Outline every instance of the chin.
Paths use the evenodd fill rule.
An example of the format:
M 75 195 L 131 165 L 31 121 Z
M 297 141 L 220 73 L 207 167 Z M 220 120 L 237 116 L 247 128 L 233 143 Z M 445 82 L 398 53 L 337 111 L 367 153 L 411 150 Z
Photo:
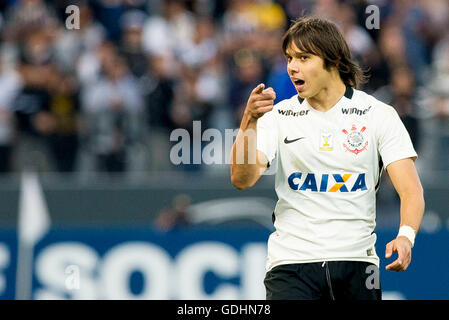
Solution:
M 299 92 L 301 91 L 297 91 L 299 97 L 303 99 L 305 99 L 309 97 L 309 95 L 305 94 L 303 91 Z

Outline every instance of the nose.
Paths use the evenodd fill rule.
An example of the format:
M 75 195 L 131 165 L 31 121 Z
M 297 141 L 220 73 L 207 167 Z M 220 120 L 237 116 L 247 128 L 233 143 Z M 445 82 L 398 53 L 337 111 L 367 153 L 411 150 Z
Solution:
M 287 70 L 290 75 L 296 74 L 300 72 L 299 63 L 294 59 L 292 59 L 287 65 Z

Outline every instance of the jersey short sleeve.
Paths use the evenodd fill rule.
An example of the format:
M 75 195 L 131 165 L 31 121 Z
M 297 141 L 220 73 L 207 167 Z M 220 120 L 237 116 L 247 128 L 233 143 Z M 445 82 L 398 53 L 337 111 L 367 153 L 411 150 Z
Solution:
M 264 114 L 263 116 L 258 119 L 257 124 L 257 150 L 262 152 L 267 156 L 270 166 L 277 153 L 277 125 L 274 111 L 274 107 L 273 110 Z
M 408 132 L 395 109 L 393 107 L 386 105 L 382 105 L 382 111 L 377 120 L 378 124 L 377 129 L 378 149 L 382 159 L 385 168 L 391 163 L 395 161 L 407 158 L 412 158 L 416 161 L 417 154 L 414 148 Z

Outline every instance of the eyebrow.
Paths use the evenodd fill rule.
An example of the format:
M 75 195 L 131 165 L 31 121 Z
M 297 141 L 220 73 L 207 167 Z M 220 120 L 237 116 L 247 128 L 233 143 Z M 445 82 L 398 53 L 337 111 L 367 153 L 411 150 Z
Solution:
M 291 41 L 287 46 L 285 51 L 284 54 L 286 56 L 296 56 L 305 55 L 310 54 L 308 55 L 313 55 L 313 52 L 307 51 L 301 51 L 301 48 L 300 50 L 298 46 L 297 49 L 298 49 L 297 51 L 292 48 L 293 43 Z
M 296 56 L 296 57 L 304 55 L 310 55 L 313 53 L 301 51 L 296 51 L 292 52 L 288 50 L 287 49 L 284 53 L 285 56 Z

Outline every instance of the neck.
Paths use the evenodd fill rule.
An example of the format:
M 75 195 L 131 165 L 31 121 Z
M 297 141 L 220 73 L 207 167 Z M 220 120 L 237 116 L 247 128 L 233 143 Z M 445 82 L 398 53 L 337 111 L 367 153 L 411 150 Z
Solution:
M 340 78 L 338 81 L 331 81 L 329 85 L 322 88 L 317 94 L 312 97 L 307 98 L 308 103 L 315 109 L 319 111 L 325 112 L 331 109 L 341 98 L 345 94 L 346 86 Z

